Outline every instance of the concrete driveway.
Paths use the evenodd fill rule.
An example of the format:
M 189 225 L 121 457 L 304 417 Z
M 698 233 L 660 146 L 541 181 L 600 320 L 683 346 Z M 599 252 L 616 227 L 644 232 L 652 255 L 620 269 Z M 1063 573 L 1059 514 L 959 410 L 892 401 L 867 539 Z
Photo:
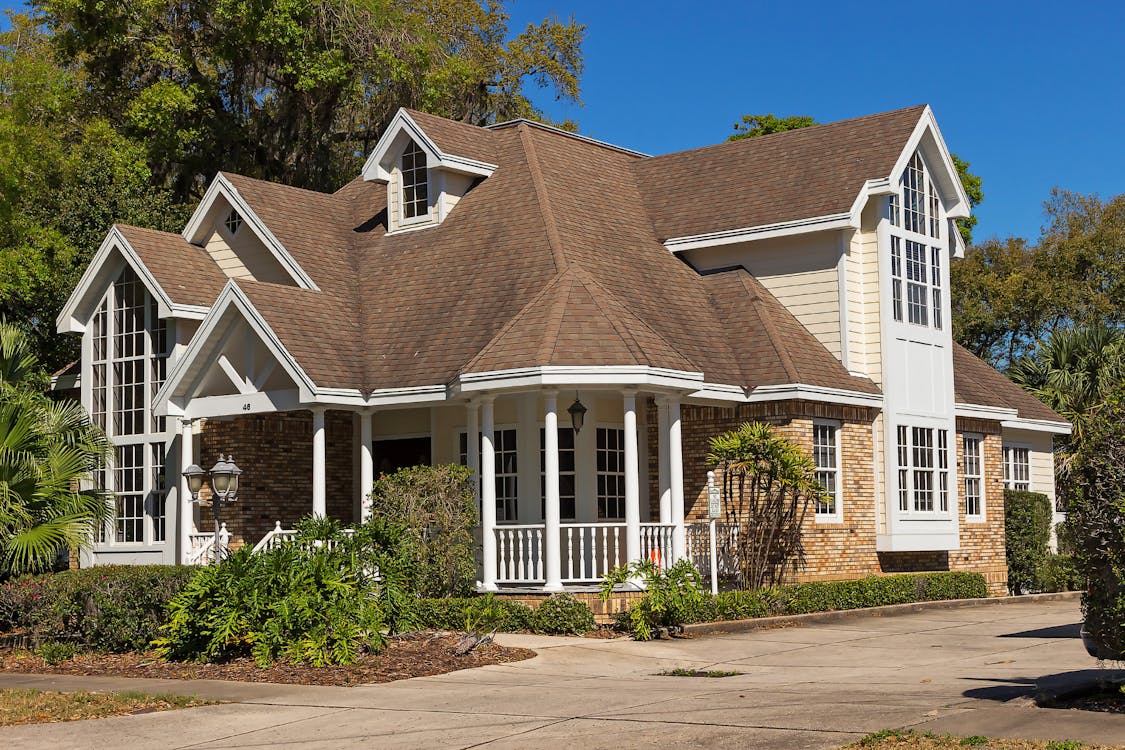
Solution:
M 556 748 L 714 747 L 835 748 L 879 729 L 913 726 L 945 733 L 1054 738 L 1125 745 L 1125 717 L 1036 708 L 1019 699 L 1040 684 L 1078 679 L 1097 666 L 1085 653 L 1078 637 L 1079 604 L 1072 600 L 939 609 L 891 617 L 855 617 L 832 623 L 650 643 L 508 636 L 507 642 L 535 647 L 540 656 L 528 661 L 376 686 L 333 688 L 0 675 L 0 687 L 172 690 L 228 698 L 241 703 L 102 720 L 0 730 L 0 748 L 225 748 L 229 747 L 378 748 Z M 723 678 L 681 678 L 656 674 L 675 667 L 733 670 L 744 674 Z

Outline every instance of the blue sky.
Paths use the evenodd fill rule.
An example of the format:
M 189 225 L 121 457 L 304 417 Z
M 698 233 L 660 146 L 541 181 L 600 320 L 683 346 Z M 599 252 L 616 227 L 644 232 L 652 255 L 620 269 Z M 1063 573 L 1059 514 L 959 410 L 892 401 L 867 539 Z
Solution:
M 983 177 L 986 200 L 978 209 L 977 240 L 994 235 L 1036 236 L 1042 221 L 1042 203 L 1053 186 L 1107 197 L 1125 192 L 1125 44 L 1120 35 L 1125 25 L 1125 4 L 1109 2 L 1048 3 L 1038 2 L 911 3 L 791 2 L 780 3 L 647 0 L 643 3 L 618 0 L 511 0 L 513 32 L 548 15 L 574 16 L 587 26 L 582 107 L 557 103 L 548 94 L 533 97 L 551 117 L 576 119 L 583 133 L 654 155 L 719 142 L 743 113 L 805 114 L 824 122 L 928 102 L 934 109 L 948 145 Z

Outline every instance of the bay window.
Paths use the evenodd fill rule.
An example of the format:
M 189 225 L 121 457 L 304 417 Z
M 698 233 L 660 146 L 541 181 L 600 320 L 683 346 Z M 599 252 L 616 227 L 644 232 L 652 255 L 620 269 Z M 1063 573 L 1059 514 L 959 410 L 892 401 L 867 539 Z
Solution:
M 948 430 L 921 426 L 898 425 L 896 433 L 897 439 L 897 484 L 900 512 L 919 514 L 947 513 L 949 509 L 950 473 Z

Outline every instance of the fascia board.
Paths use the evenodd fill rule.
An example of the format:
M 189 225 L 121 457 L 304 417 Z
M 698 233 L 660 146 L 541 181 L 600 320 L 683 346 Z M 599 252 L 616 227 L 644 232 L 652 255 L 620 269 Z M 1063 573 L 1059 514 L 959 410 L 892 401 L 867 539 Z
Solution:
M 878 408 L 882 409 L 883 395 L 796 383 L 770 386 L 760 386 L 752 390 L 745 400 L 749 403 L 788 400 L 803 400 Z
M 839 213 L 787 222 L 672 238 L 663 241 L 665 247 L 674 253 L 703 248 L 802 234 L 848 228 L 852 227 L 851 213 Z
M 235 281 L 231 280 L 227 283 L 216 302 L 191 340 L 187 348 L 169 372 L 165 383 L 152 400 L 158 409 L 172 401 L 172 395 L 180 386 L 190 368 L 208 343 L 226 311 L 232 306 L 236 308 L 299 388 L 301 401 L 313 401 L 317 392 L 315 384 L 293 358 Z
M 380 137 L 373 151 L 364 164 L 361 175 L 365 181 L 388 182 L 391 174 L 383 167 L 382 163 L 388 151 L 401 132 L 405 131 L 426 153 L 428 160 L 433 167 L 476 176 L 489 177 L 498 167 L 481 161 L 444 153 L 425 133 L 403 108 L 400 108 Z
M 946 212 L 947 218 L 967 218 L 971 214 L 969 200 L 952 161 L 951 155 L 938 126 L 931 108 L 927 105 L 898 159 L 895 164 L 889 177 L 890 183 L 896 185 L 914 152 L 918 149 L 924 136 L 928 131 L 932 134 L 937 145 L 938 156 L 957 198 L 957 203 Z
M 1008 407 L 999 407 L 971 404 L 956 403 L 955 406 L 955 417 L 972 418 L 999 421 L 1010 419 L 1017 418 L 1018 413 L 1016 409 Z
M 1068 435 L 1072 433 L 1072 425 L 1065 422 L 1059 422 L 1021 418 L 1015 418 L 1001 421 L 1002 428 L 1045 432 L 1055 434 Z
M 68 299 L 56 319 L 56 328 L 59 333 L 82 333 L 85 329 L 85 323 L 76 320 L 75 315 L 78 308 L 91 291 L 111 253 L 116 250 L 155 296 L 158 304 L 158 315 L 165 318 L 174 316 L 177 308 L 161 285 L 157 281 L 119 229 L 115 226 L 110 230 L 87 267 L 77 286 Z
M 606 386 L 638 386 L 642 385 L 694 391 L 698 389 L 703 380 L 703 373 L 682 371 L 646 366 L 544 366 L 462 374 L 449 386 L 452 394 L 537 387 Z
M 217 199 L 221 197 L 226 199 L 300 288 L 320 291 L 316 284 L 241 195 L 232 183 L 220 172 L 215 177 L 181 234 L 188 243 L 199 244 L 203 221 Z

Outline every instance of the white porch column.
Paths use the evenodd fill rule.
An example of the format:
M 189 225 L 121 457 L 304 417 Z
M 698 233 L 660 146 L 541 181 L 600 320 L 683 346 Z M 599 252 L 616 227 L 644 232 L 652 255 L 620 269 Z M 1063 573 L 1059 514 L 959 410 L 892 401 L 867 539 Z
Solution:
M 360 494 L 361 522 L 367 521 L 371 510 L 369 498 L 373 484 L 373 455 L 372 451 L 374 414 L 370 411 L 360 411 Z
M 659 514 L 659 521 L 662 525 L 671 523 L 671 492 L 669 442 L 669 418 L 667 401 L 663 397 L 657 399 L 658 422 L 657 438 L 658 460 Z
M 479 436 L 480 431 L 479 422 L 479 405 L 471 399 L 467 405 L 466 434 L 466 453 L 467 467 L 472 475 L 474 499 L 479 509 L 481 494 Z
M 545 591 L 561 591 L 561 544 L 560 477 L 558 443 L 558 421 L 557 392 L 547 390 L 544 394 L 544 430 L 545 476 L 544 520 L 545 524 L 544 537 Z
M 312 407 L 313 422 L 312 431 L 312 515 L 322 518 L 326 516 L 326 490 L 325 423 L 326 407 Z
M 684 517 L 684 489 L 681 432 L 680 402 L 678 396 L 668 399 L 668 426 L 667 439 L 668 445 L 671 512 L 671 522 L 674 526 L 672 539 L 673 562 L 686 558 L 686 535 Z
M 492 591 L 496 590 L 497 555 L 495 530 L 496 524 L 496 502 L 494 412 L 493 396 L 485 396 L 481 403 L 481 497 L 482 557 L 482 589 Z
M 180 467 L 181 473 L 178 492 L 179 498 L 178 532 L 179 542 L 179 564 L 188 564 L 190 551 L 190 534 L 193 528 L 194 507 L 187 479 L 183 477 L 182 472 L 195 462 L 193 451 L 193 424 L 191 419 L 181 419 L 180 450 Z
M 624 449 L 626 545 L 627 562 L 639 561 L 641 557 L 639 486 L 639 457 L 637 428 L 636 391 L 626 391 L 624 395 Z

